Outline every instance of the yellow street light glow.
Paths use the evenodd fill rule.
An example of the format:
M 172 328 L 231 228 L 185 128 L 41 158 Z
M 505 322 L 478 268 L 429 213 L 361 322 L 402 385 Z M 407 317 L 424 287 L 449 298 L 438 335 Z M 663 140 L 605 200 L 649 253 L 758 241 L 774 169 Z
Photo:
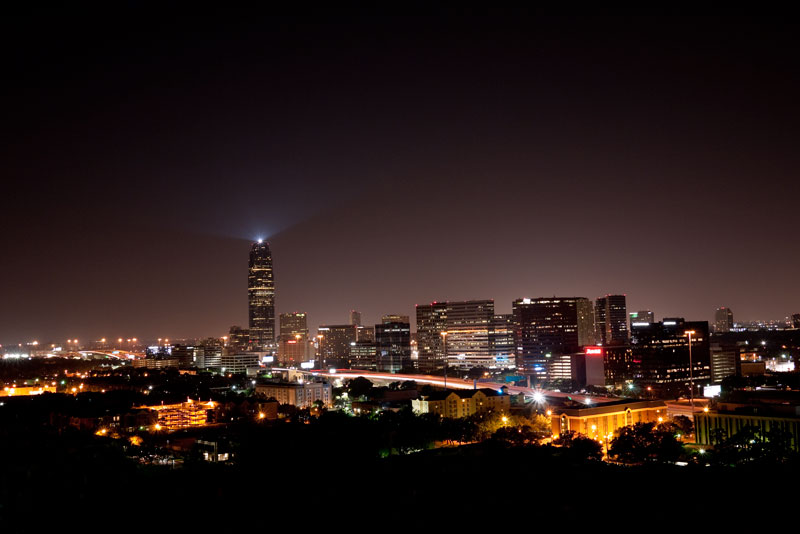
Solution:
M 266 416 L 267 415 L 263 412 L 260 412 L 258 415 L 259 419 L 264 419 Z

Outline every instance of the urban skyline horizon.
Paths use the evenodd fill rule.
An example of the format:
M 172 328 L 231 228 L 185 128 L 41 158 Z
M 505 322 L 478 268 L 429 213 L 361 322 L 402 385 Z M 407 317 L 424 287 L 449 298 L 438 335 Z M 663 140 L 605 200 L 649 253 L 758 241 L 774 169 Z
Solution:
M 594 297 L 583 295 L 564 294 L 519 296 L 504 303 L 495 298 L 479 298 L 473 297 L 465 298 L 433 299 L 426 302 L 416 302 L 399 310 L 387 305 L 385 311 L 367 311 L 358 307 L 341 307 L 341 321 L 309 322 L 309 332 L 313 331 L 312 324 L 318 328 L 323 326 L 348 324 L 350 311 L 361 312 L 362 322 L 365 326 L 380 324 L 382 316 L 392 314 L 409 315 L 412 332 L 416 332 L 415 310 L 417 306 L 437 302 L 459 302 L 483 300 L 489 300 L 501 305 L 494 310 L 496 314 L 509 314 L 514 299 L 539 299 L 580 297 L 587 298 L 594 303 L 600 297 L 612 295 L 622 295 L 628 298 L 628 294 L 623 292 L 601 294 Z M 681 314 L 659 313 L 658 307 L 631 305 L 628 299 L 627 304 L 627 315 L 645 310 L 652 311 L 656 322 L 665 318 L 683 318 L 689 321 L 705 321 L 713 325 L 713 315 L 717 308 L 728 308 L 734 313 L 734 322 L 738 324 L 767 323 L 772 324 L 790 320 L 792 314 L 797 312 L 788 311 L 784 317 L 764 317 L 741 319 L 734 308 L 730 306 L 719 306 L 711 310 L 709 318 L 699 318 Z M 221 335 L 210 333 L 188 333 L 182 332 L 177 335 L 161 332 L 140 334 L 130 333 L 121 336 L 122 340 L 133 339 L 154 341 L 160 339 L 185 340 L 198 340 L 213 337 L 220 338 L 227 335 L 229 328 L 233 326 L 247 327 L 246 312 L 244 320 L 234 321 L 220 329 Z M 63 335 L 40 335 L 27 339 L 17 339 L 0 343 L 0 347 L 11 346 L 22 346 L 33 341 L 48 343 L 70 339 L 84 340 L 88 343 L 97 342 L 102 339 L 115 340 L 120 338 L 119 333 L 112 335 L 92 335 L 86 327 L 70 329 L 71 333 L 80 330 L 83 334 Z M 280 282 L 276 283 L 275 331 L 278 331 L 279 316 L 283 314 L 301 312 L 310 318 L 311 314 L 302 308 L 280 308 Z M 269 248 L 271 243 L 263 238 L 257 238 L 250 242 L 251 247 L 263 243 Z M 247 306 L 246 289 L 243 306 Z M 507 311 L 503 305 L 507 304 Z

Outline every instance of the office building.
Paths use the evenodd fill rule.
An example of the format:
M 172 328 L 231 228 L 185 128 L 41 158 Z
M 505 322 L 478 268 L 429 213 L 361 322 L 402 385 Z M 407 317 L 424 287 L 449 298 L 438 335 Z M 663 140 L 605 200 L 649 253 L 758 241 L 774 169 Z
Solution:
M 495 366 L 495 359 L 491 349 L 491 335 L 495 317 L 493 300 L 473 300 L 469 301 L 455 301 L 447 302 L 446 315 L 446 329 L 447 333 L 446 342 L 447 362 L 449 367 L 465 369 L 482 366 L 486 367 Z
M 220 358 L 220 371 L 223 373 L 244 374 L 255 371 L 260 367 L 260 363 L 262 358 L 265 353 L 261 352 L 247 352 L 245 353 L 236 353 L 222 354 Z
M 494 364 L 488 367 L 508 368 L 515 367 L 515 331 L 514 327 L 513 314 L 495 314 L 493 318 L 493 325 L 490 331 L 490 350 L 494 360 Z
M 444 346 L 441 333 L 447 331 L 447 302 L 434 302 L 428 305 L 416 305 L 418 365 L 419 371 L 425 373 L 435 372 L 444 368 Z
M 630 313 L 630 324 L 633 325 L 633 323 L 651 323 L 655 322 L 654 317 L 654 313 L 649 310 L 641 310 L 637 312 Z
M 548 360 L 557 355 L 577 353 L 582 346 L 591 345 L 591 314 L 587 314 L 588 307 L 586 303 L 588 299 L 581 297 L 551 297 L 553 298 L 517 299 L 512 304 L 512 313 L 514 320 L 516 351 L 516 365 L 522 372 L 542 381 L 547 379 Z
M 618 388 L 628 387 L 631 382 L 641 379 L 641 372 L 640 365 L 641 361 L 635 362 L 630 345 L 614 345 L 601 347 L 603 356 L 604 368 L 606 384 Z
M 249 331 L 239 326 L 230 326 L 226 349 L 231 352 L 242 352 L 248 349 L 249 343 Z
M 382 316 L 382 323 L 384 324 L 397 322 L 398 323 L 410 323 L 410 319 L 408 315 L 390 314 Z
M 661 322 L 633 326 L 631 338 L 631 348 L 633 361 L 638 367 L 638 373 L 642 381 L 649 384 L 674 385 L 680 386 L 674 391 L 687 391 L 681 386 L 688 386 L 690 382 L 689 347 L 689 337 L 686 332 L 691 332 L 691 357 L 692 361 L 691 372 L 696 394 L 699 388 L 711 382 L 711 370 L 708 322 L 702 321 L 688 322 L 681 318 L 666 318 Z
M 740 374 L 740 349 L 736 342 L 716 340 L 710 344 L 711 380 L 713 384 L 720 384 L 726 377 Z
M 297 366 L 301 363 L 309 360 L 308 347 L 309 344 L 307 322 L 307 314 L 299 312 L 286 313 L 279 315 L 280 332 L 278 346 L 278 361 L 280 365 L 287 366 Z
M 411 362 L 410 331 L 410 324 L 406 322 L 387 322 L 375 326 L 376 365 L 379 372 L 399 373 L 404 370 L 410 370 Z
M 351 310 L 350 315 L 350 324 L 356 326 L 361 326 L 362 322 L 362 317 L 360 312 L 355 310 Z
M 357 325 L 356 328 L 356 340 L 359 342 L 375 342 L 375 331 L 373 327 L 369 326 L 365 326 Z
M 320 368 L 341 367 L 345 367 L 349 358 L 351 343 L 357 342 L 357 327 L 354 325 L 323 325 L 318 328 L 319 351 L 318 356 Z
M 252 245 L 249 258 L 248 292 L 249 308 L 249 327 L 250 345 L 252 350 L 262 351 L 273 347 L 275 340 L 275 291 L 272 260 L 269 244 L 260 240 Z
M 349 358 L 349 368 L 353 369 L 370 370 L 377 370 L 377 346 L 375 342 L 371 340 L 369 341 L 356 341 L 351 343 Z
M 466 301 L 434 302 L 428 305 L 420 305 L 416 306 L 417 330 L 417 360 L 419 369 L 423 372 L 433 372 L 444 368 L 445 348 L 447 354 L 448 368 L 468 369 L 481 366 L 491 368 L 514 366 L 513 347 L 513 328 L 510 316 L 494 315 L 494 300 L 472 300 Z M 446 332 L 446 339 L 442 336 Z
M 793 328 L 800 329 L 800 314 L 792 314 L 791 319 L 791 327 Z
M 623 345 L 628 343 L 629 337 L 627 309 L 625 295 L 607 295 L 604 297 L 599 297 L 595 303 L 595 320 L 596 342 L 602 345 Z
M 721 307 L 716 309 L 715 313 L 714 332 L 717 333 L 729 332 L 733 327 L 733 314 L 731 309 L 726 307 Z

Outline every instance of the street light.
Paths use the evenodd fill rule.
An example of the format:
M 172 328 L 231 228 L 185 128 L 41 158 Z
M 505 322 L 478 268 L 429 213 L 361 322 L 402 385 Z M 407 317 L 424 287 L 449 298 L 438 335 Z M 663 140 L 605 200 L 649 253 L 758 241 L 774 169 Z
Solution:
M 447 338 L 448 332 L 444 331 L 441 334 L 443 340 L 444 358 L 444 384 L 445 390 L 447 387 L 447 368 L 448 364 L 447 357 Z
M 692 418 L 694 414 L 694 407 L 693 396 L 694 392 L 693 383 L 693 374 L 692 351 L 692 337 L 696 332 L 693 330 L 688 330 L 684 332 L 688 336 L 689 354 L 689 363 L 690 367 L 689 371 L 690 377 L 690 403 Z

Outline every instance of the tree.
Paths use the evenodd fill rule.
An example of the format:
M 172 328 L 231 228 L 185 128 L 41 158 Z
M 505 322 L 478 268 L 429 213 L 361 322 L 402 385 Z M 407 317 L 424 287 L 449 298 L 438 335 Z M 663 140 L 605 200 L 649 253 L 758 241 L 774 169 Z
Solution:
M 599 442 L 575 431 L 567 431 L 554 440 L 553 443 L 560 446 L 566 451 L 567 455 L 575 460 L 601 460 L 603 456 L 602 446 Z
M 635 425 L 623 427 L 617 430 L 616 435 L 612 440 L 608 451 L 609 456 L 626 463 L 642 463 L 646 461 L 667 462 L 672 462 L 678 459 L 683 452 L 683 448 L 676 438 L 675 429 L 672 425 L 661 425 L 657 426 L 653 423 L 636 423 Z
M 357 377 L 350 380 L 347 384 L 348 393 L 351 398 L 357 399 L 363 396 L 368 396 L 373 386 L 371 381 L 363 377 Z
M 677 415 L 671 421 L 683 435 L 689 435 L 693 434 L 694 430 L 694 426 L 693 422 L 689 417 L 682 415 Z

